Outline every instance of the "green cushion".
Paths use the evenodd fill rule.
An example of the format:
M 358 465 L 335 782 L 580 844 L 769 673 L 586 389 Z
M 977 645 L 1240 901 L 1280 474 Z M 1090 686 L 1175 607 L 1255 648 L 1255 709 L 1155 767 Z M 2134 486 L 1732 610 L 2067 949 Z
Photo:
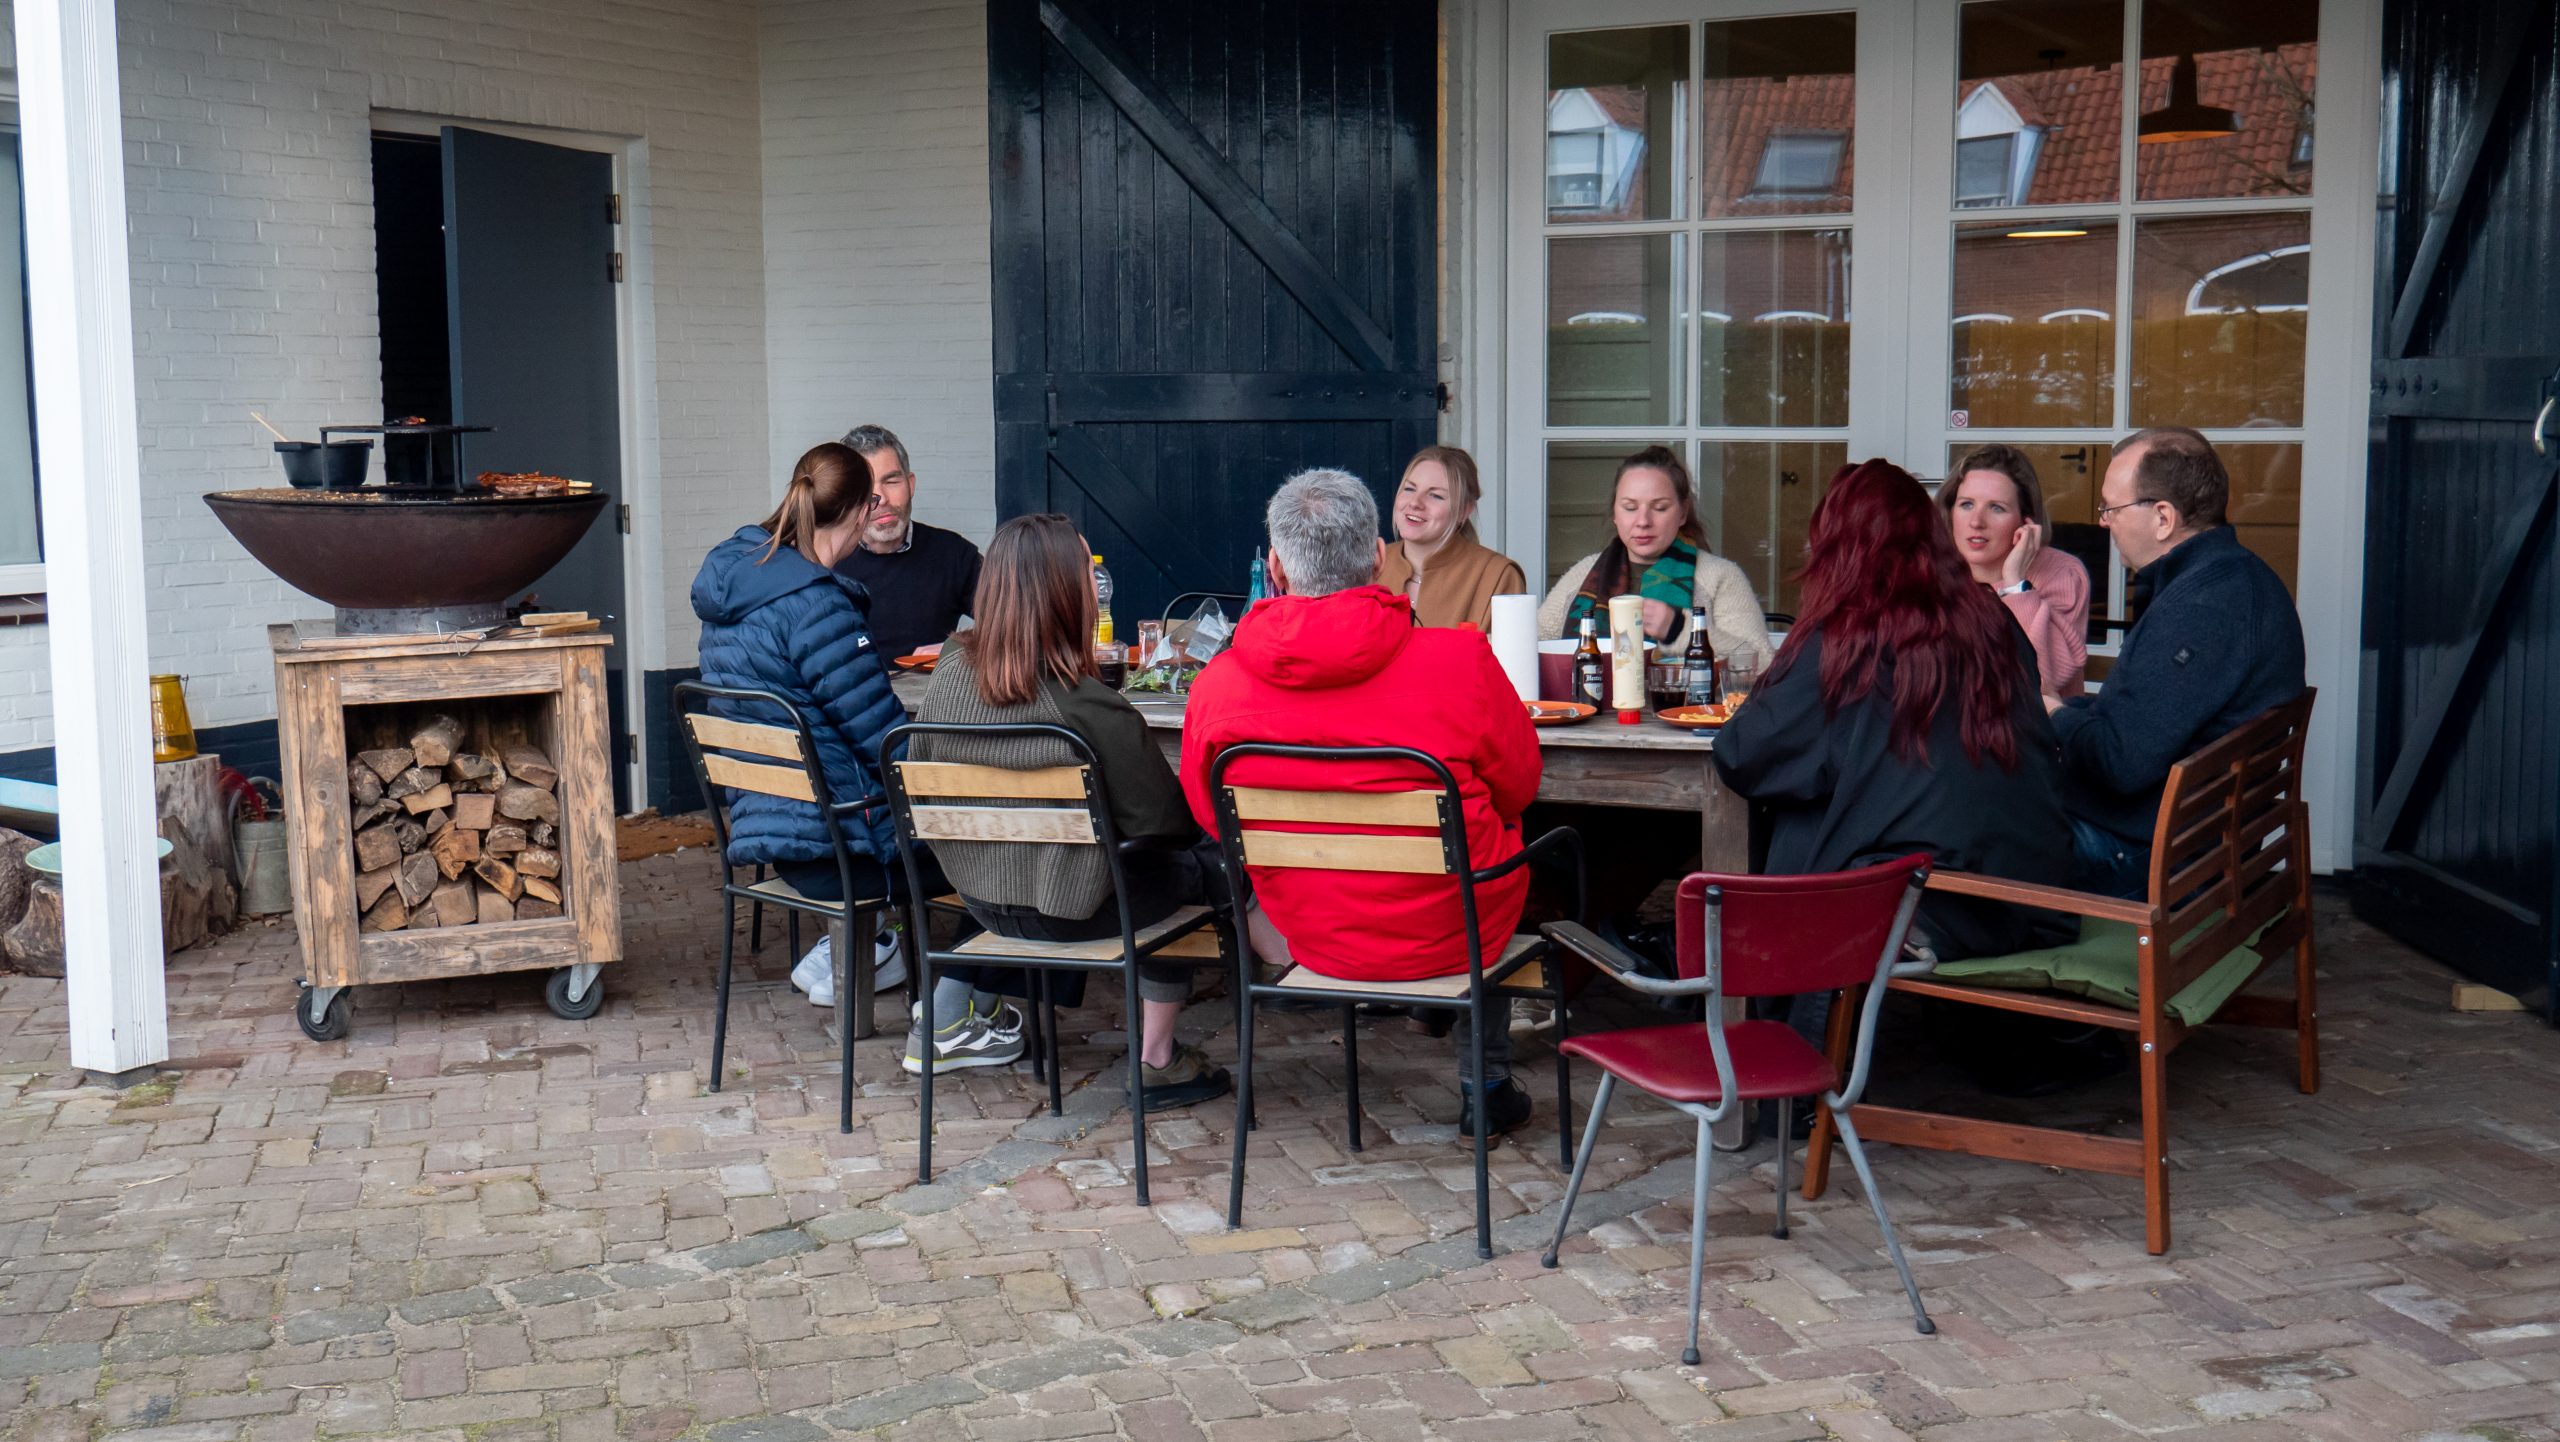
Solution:
M 2068 945 L 1938 964 L 1929 979 L 2005 989 L 2050 990 L 2131 1010 L 2138 1005 L 2137 929 L 2128 923 L 2084 918 L 2079 940 Z M 2190 1026 L 2206 1023 L 2250 978 L 2262 960 L 2244 944 L 2223 958 L 2168 1002 L 2167 1012 L 2181 1022 Z

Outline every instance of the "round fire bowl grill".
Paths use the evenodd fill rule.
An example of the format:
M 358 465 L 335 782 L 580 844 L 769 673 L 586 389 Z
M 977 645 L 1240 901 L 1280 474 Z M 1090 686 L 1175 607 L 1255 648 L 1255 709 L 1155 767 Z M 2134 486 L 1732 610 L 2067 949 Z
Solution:
M 208 494 L 206 504 L 249 553 L 292 586 L 337 608 L 338 630 L 352 634 L 400 634 L 478 629 L 502 623 L 505 604 L 565 557 L 611 499 L 602 491 L 570 496 L 506 498 L 485 494 L 375 488 L 335 492 L 275 488 Z

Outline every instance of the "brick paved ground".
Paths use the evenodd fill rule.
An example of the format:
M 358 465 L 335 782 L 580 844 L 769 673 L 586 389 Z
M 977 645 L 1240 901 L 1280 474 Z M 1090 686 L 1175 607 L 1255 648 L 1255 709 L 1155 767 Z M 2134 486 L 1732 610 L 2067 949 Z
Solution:
M 0 1422 L 9 1438 L 767 1439 L 887 1432 L 903 1438 L 1845 1438 L 2560 1438 L 2560 1040 L 2527 1018 L 2447 1015 L 2445 975 L 2327 909 L 2326 1091 L 2293 1094 L 2272 1035 L 2209 1035 L 2179 1053 L 2178 1250 L 2147 1258 L 2130 1184 L 1884 1148 L 1877 1156 L 1941 1332 L 1916 1338 L 1853 1189 L 1800 1210 L 1791 1243 L 1768 1237 L 1770 1147 L 1743 1157 L 1716 1194 L 1705 1366 L 1676 1365 L 1687 1221 L 1685 1121 L 1630 1107 L 1603 1150 L 1562 1272 L 1539 1270 L 1535 1242 L 1560 1190 L 1551 1114 L 1496 1157 L 1501 1257 L 1474 1260 L 1444 1047 L 1387 1022 L 1364 1040 L 1371 1147 L 1343 1152 L 1333 1043 L 1299 1018 L 1278 1018 L 1244 1232 L 1223 1228 L 1227 1116 L 1215 1108 L 1154 1126 L 1156 1206 L 1133 1205 L 1108 1034 L 1070 1048 L 1070 1117 L 1047 1119 L 1025 1075 L 977 1073 L 946 1089 L 939 1186 L 913 1187 L 913 1087 L 893 1073 L 895 1036 L 862 1044 L 857 1133 L 838 1136 L 826 1018 L 783 985 L 777 945 L 738 997 L 730 1091 L 704 1090 L 713 930 L 693 900 L 708 868 L 698 850 L 628 867 L 631 960 L 614 970 L 605 1014 L 582 1025 L 552 1018 L 529 977 L 359 993 L 351 1038 L 314 1045 L 291 1022 L 292 934 L 265 928 L 178 958 L 170 977 L 176 1060 L 160 1081 L 122 1094 L 75 1084 L 56 983 L 0 978 Z M 2120 1084 L 2071 1104 L 2121 1121 Z M 1222 1003 L 1194 1012 L 1223 1054 Z

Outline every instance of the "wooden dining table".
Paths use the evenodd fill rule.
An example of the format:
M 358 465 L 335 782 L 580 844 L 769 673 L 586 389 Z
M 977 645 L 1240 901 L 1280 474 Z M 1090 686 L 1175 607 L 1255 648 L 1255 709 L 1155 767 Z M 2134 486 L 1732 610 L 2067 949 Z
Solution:
M 1634 724 L 1621 724 L 1606 712 L 1574 725 L 1536 727 L 1542 763 L 1538 800 L 1696 814 L 1700 820 L 1701 870 L 1746 874 L 1750 868 L 1748 802 L 1724 784 L 1713 765 L 1713 733 L 1678 728 L 1647 713 Z M 1125 692 L 1178 772 L 1187 697 Z M 903 671 L 893 676 L 893 690 L 912 713 L 931 682 L 927 673 Z M 1749 1108 L 1738 1108 L 1716 1132 L 1719 1150 L 1736 1150 L 1747 1143 L 1745 1123 Z

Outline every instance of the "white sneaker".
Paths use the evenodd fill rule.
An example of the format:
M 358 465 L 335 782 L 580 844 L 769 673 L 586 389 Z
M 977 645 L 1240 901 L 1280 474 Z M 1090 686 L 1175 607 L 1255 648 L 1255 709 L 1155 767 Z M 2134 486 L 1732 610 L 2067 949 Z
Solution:
M 884 928 L 875 939 L 875 993 L 905 987 L 909 978 L 909 970 L 903 954 L 903 937 L 900 931 Z
M 1008 1036 L 994 1031 L 988 1020 L 973 1013 L 939 1029 L 934 1047 L 936 1075 L 963 1068 L 1010 1065 L 1021 1057 L 1025 1044 L 1019 1033 Z M 925 1043 L 921 1018 L 911 1026 L 902 1066 L 907 1073 L 920 1075 L 924 1068 Z
M 791 984 L 806 994 L 812 1004 L 825 1007 L 834 1006 L 831 936 L 822 933 L 818 940 L 795 965 L 790 975 Z

